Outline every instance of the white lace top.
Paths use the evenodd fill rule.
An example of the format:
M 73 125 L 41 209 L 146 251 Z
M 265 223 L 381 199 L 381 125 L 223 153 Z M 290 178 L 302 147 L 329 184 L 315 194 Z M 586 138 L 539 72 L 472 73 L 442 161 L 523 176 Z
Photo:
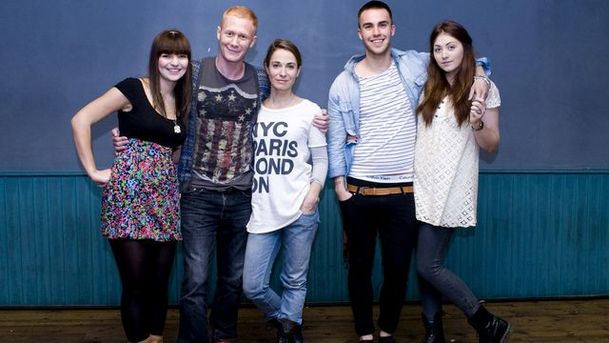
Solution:
M 450 100 L 446 97 L 437 109 L 431 125 L 426 127 L 424 122 L 419 116 L 415 152 L 414 175 L 414 193 L 417 219 L 435 226 L 450 227 L 467 227 L 476 226 L 476 213 L 478 189 L 478 178 L 479 148 L 475 140 L 473 130 L 467 122 L 459 127 L 456 120 Z M 500 96 L 496 85 L 492 82 L 486 102 L 486 108 L 496 108 L 500 106 Z

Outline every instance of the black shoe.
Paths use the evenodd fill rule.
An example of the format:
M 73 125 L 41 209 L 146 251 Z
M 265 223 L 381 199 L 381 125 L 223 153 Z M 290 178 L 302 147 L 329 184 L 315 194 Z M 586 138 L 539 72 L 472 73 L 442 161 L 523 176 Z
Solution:
M 507 341 L 511 332 L 511 326 L 508 322 L 501 318 L 494 315 L 493 317 L 482 330 L 478 332 L 479 336 L 479 343 L 503 343 Z
M 397 342 L 393 336 L 380 337 L 379 335 L 378 343 L 397 343 Z
M 304 341 L 302 334 L 302 327 L 297 323 L 287 319 L 282 318 L 277 320 L 279 324 L 277 338 L 276 343 L 303 343 Z
M 438 312 L 434 317 L 433 322 L 429 321 L 425 315 L 421 314 L 422 319 L 425 329 L 425 336 L 422 342 L 425 343 L 445 343 L 445 339 L 443 329 L 442 316 L 442 312 Z
M 511 326 L 508 322 L 501 318 L 491 314 L 483 307 L 482 307 L 467 321 L 477 330 L 479 337 L 479 343 L 506 343 L 511 332 Z
M 265 329 L 268 331 L 273 331 L 277 330 L 281 328 L 281 325 L 276 317 L 271 319 L 266 321 L 265 325 Z
M 304 340 L 302 332 L 303 324 L 300 325 L 296 324 L 294 328 L 293 335 L 293 343 L 304 343 Z

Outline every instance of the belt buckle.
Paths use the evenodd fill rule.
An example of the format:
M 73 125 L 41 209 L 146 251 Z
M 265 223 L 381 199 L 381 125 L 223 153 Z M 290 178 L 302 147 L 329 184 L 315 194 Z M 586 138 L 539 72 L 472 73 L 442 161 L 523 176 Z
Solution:
M 358 189 L 358 193 L 362 195 L 373 195 L 375 187 L 365 186 L 359 186 Z M 373 194 L 370 194 L 371 192 Z M 368 193 L 369 191 L 370 193 Z

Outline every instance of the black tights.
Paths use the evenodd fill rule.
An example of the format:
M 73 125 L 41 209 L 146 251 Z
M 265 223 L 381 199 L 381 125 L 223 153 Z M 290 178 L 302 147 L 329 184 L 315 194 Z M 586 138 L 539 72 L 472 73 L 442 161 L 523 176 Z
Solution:
M 122 284 L 121 309 L 121 320 L 129 342 L 138 342 L 144 340 L 151 334 L 162 336 L 166 317 L 168 298 L 168 283 L 176 248 L 176 242 L 158 242 L 150 240 L 109 240 L 110 245 L 118 267 Z

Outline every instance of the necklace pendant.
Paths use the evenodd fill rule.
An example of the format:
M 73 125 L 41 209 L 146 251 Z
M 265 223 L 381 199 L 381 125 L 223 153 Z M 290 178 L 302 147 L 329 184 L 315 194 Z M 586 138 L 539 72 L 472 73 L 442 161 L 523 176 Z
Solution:
M 174 132 L 177 134 L 181 133 L 181 128 L 180 126 L 176 124 L 174 127 Z

